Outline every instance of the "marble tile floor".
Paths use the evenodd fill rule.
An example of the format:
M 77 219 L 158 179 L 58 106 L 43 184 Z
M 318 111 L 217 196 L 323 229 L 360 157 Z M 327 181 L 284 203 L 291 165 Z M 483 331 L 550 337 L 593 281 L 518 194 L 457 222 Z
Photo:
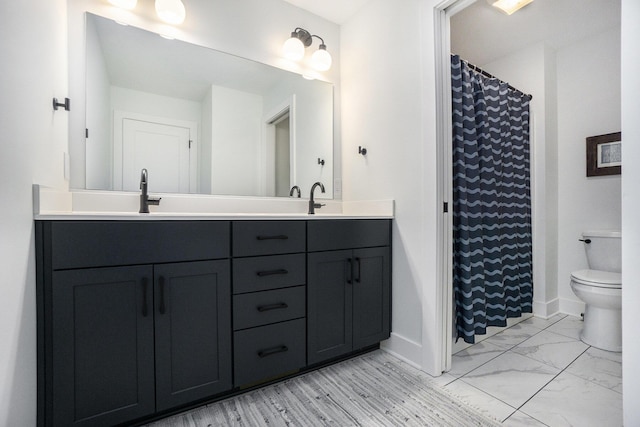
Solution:
M 480 411 L 503 422 L 504 426 L 578 426 L 583 427 L 622 426 L 622 380 L 621 353 L 607 352 L 585 344 L 578 338 L 583 324 L 580 318 L 558 314 L 548 320 L 532 317 L 479 342 L 456 352 L 452 358 L 452 370 L 434 379 L 443 387 Z

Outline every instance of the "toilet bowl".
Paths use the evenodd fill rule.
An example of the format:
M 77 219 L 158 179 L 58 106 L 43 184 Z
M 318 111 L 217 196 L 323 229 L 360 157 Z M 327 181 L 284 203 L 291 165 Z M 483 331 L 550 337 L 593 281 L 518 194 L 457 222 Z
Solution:
M 585 304 L 584 323 L 580 338 L 587 344 L 605 350 L 618 352 L 622 351 L 621 318 L 621 299 L 622 291 L 620 273 L 599 271 L 600 270 L 579 270 L 571 274 L 571 287 L 573 291 Z
M 583 233 L 581 240 L 585 247 L 589 269 L 571 272 L 570 284 L 573 291 L 577 297 L 585 303 L 584 323 L 580 338 L 587 344 L 605 350 L 618 352 L 622 351 L 621 316 L 622 294 L 621 271 L 621 234 L 617 231 L 592 231 Z

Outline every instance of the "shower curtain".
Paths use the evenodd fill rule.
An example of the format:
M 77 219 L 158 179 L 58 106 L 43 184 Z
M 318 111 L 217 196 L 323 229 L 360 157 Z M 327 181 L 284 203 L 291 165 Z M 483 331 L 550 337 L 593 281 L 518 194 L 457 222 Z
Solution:
M 506 326 L 506 319 L 532 312 L 533 291 L 529 137 L 529 105 L 531 98 L 496 78 L 486 77 L 473 69 L 456 55 L 451 56 L 453 123 L 453 283 L 455 299 L 457 337 L 474 344 L 476 334 L 486 334 L 486 326 Z

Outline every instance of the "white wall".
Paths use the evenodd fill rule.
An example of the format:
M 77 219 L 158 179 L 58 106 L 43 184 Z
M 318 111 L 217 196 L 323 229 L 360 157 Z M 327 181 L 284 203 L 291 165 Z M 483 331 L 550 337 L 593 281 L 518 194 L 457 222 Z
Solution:
M 199 175 L 198 188 L 201 193 L 207 194 L 211 194 L 211 164 L 212 148 L 211 144 L 213 132 L 212 125 L 213 116 L 212 113 L 213 104 L 212 95 L 212 88 L 209 89 L 202 100 L 201 137 L 198 154 L 198 165 Z
M 260 179 L 258 175 L 260 146 L 263 110 L 263 98 L 257 95 L 217 86 L 212 86 L 211 91 L 212 106 L 211 111 L 212 140 L 211 161 L 211 189 L 213 194 L 232 195 L 259 195 Z
M 620 44 L 620 29 L 614 29 L 561 49 L 557 53 L 558 99 L 558 162 L 559 166 L 558 189 L 558 291 L 561 312 L 578 315 L 584 310 L 584 304 L 575 296 L 570 287 L 569 278 L 571 272 L 588 267 L 582 243 L 578 241 L 583 230 L 598 229 L 621 229 L 621 176 L 586 177 L 586 137 L 621 131 Z
M 343 54 L 341 67 L 343 136 L 343 200 L 395 199 L 395 219 L 393 229 L 393 254 L 392 337 L 384 346 L 432 374 L 440 374 L 439 351 L 441 340 L 436 258 L 437 248 L 436 164 L 434 47 L 433 12 L 435 1 L 419 0 L 396 1 L 390 0 L 372 0 L 342 27 L 341 50 Z M 367 147 L 367 156 L 358 155 L 358 146 Z
M 66 2 L 62 0 L 41 1 L 26 0 L 17 2 L 0 1 L 0 56 L 3 64 L 0 79 L 0 92 L 6 102 L 0 115 L 0 242 L 0 264 L 2 272 L 0 283 L 0 396 L 0 426 L 34 426 L 36 422 L 36 339 L 34 234 L 32 207 L 32 182 L 65 189 L 67 185 L 63 173 L 63 154 L 66 150 L 68 113 L 63 110 L 52 111 L 52 97 L 62 99 L 67 96 Z
M 92 172 L 85 177 L 86 189 L 112 189 L 113 154 L 112 133 L 112 121 L 110 108 L 111 88 L 106 64 L 103 56 L 102 49 L 95 26 L 87 29 L 87 35 L 86 39 L 87 51 L 86 71 L 88 75 L 92 75 L 91 79 L 87 79 L 86 92 L 86 103 L 91 105 L 86 110 L 86 127 L 90 132 L 85 144 L 87 170 Z
M 640 398 L 640 343 L 636 330 L 638 307 L 640 303 L 640 287 L 637 282 L 640 275 L 640 224 L 637 217 L 640 210 L 640 168 L 638 164 L 640 160 L 640 99 L 638 95 L 640 91 L 640 52 L 637 47 L 640 36 L 640 3 L 635 0 L 622 0 L 622 127 L 623 149 L 622 211 L 623 256 L 622 288 L 623 336 L 623 402 L 625 426 L 640 426 L 640 409 L 638 405 Z

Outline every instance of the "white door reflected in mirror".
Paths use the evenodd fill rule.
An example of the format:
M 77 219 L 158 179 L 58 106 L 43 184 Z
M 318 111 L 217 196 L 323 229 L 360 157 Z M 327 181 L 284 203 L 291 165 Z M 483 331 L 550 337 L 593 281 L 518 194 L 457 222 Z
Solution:
M 122 119 L 122 162 L 114 162 L 114 177 L 121 176 L 120 182 L 114 179 L 114 188 L 126 191 L 139 191 L 139 171 L 145 167 L 153 177 L 148 191 L 157 192 L 167 192 L 192 193 L 196 191 L 195 173 L 191 173 L 197 166 L 197 151 L 191 136 L 191 131 L 189 127 L 155 121 L 140 120 L 126 117 Z

